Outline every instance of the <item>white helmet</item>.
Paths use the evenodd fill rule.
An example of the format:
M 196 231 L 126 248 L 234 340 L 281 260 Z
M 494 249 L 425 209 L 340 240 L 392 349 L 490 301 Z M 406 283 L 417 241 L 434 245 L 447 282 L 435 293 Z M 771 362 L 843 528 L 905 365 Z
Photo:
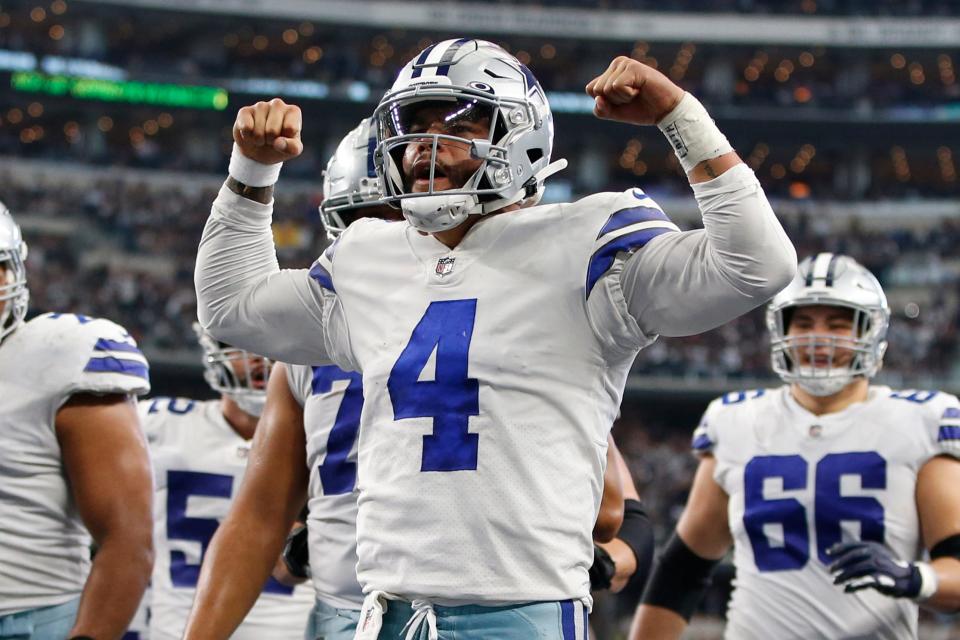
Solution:
M 225 344 L 218 341 L 198 323 L 194 323 L 193 327 L 204 353 L 204 378 L 214 390 L 228 396 L 235 401 L 242 411 L 253 416 L 259 416 L 262 412 L 266 399 L 266 387 L 272 364 L 271 360 Z M 233 362 L 238 362 L 239 373 L 234 369 Z
M 827 396 L 838 392 L 857 377 L 871 378 L 880 370 L 887 345 L 886 338 L 890 315 L 887 300 L 880 284 L 870 271 L 848 256 L 830 253 L 821 253 L 800 262 L 795 279 L 772 300 L 767 309 L 766 320 L 771 336 L 772 369 L 787 383 L 796 383 L 814 396 Z M 836 306 L 852 309 L 855 336 L 849 338 L 825 334 L 787 335 L 792 313 L 798 307 L 814 305 Z M 826 367 L 804 366 L 799 363 L 799 354 L 806 349 L 811 354 L 818 347 L 825 347 L 829 360 Z M 846 366 L 834 366 L 834 357 L 838 347 L 853 352 L 853 357 Z
M 28 308 L 29 292 L 27 285 L 25 262 L 27 254 L 27 244 L 23 241 L 20 229 L 5 205 L 0 202 L 0 264 L 4 269 L 4 275 L 0 277 L 0 302 L 3 306 L 0 312 L 0 342 L 22 324 Z
M 325 227 L 332 237 L 337 237 L 352 221 L 341 216 L 345 212 L 380 204 L 382 200 L 374 160 L 374 156 L 377 144 L 376 133 L 372 118 L 365 118 L 359 125 L 345 136 L 330 159 L 324 172 L 323 192 L 324 198 L 320 206 L 320 215 Z
M 471 214 L 487 214 L 518 202 L 525 205 L 538 203 L 545 178 L 567 166 L 565 161 L 550 162 L 553 144 L 553 117 L 545 93 L 529 69 L 499 46 L 486 41 L 462 38 L 432 45 L 403 67 L 393 86 L 382 98 L 374 114 L 377 123 L 379 142 L 375 161 L 384 196 L 392 202 L 399 202 L 405 218 L 419 231 L 434 232 L 456 227 Z M 490 135 L 485 139 L 469 139 L 453 135 L 410 132 L 413 116 L 425 103 L 448 108 L 447 121 L 489 119 Z M 455 143 L 468 147 L 473 158 L 482 161 L 476 171 L 457 189 L 435 190 L 437 146 Z M 415 142 L 432 147 L 428 190 L 421 193 L 408 192 L 401 159 L 407 146 Z

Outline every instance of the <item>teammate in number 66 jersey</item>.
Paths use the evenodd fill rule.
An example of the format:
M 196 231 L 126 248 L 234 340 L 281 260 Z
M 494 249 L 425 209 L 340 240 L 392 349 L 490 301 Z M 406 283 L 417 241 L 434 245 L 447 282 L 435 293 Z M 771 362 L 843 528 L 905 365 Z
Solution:
M 205 376 L 209 384 L 223 395 L 220 400 L 203 401 L 160 397 L 140 402 L 140 411 L 150 446 L 154 467 L 156 491 L 154 526 L 156 557 L 150 592 L 150 636 L 153 640 L 180 639 L 192 604 L 202 561 L 221 520 L 225 517 L 245 473 L 250 445 L 263 404 L 270 363 L 267 359 L 225 346 L 199 331 L 205 355 Z M 312 589 L 307 586 L 292 588 L 269 581 L 247 618 L 232 637 L 236 639 L 259 640 L 267 638 L 302 640 L 313 598 Z
M 636 619 L 633 639 L 678 637 L 696 606 L 706 575 L 732 544 L 737 577 L 728 613 L 727 638 L 878 638 L 899 640 L 917 637 L 918 602 L 945 612 L 960 609 L 960 405 L 954 396 L 934 391 L 896 391 L 868 382 L 881 366 L 890 311 L 879 283 L 866 269 L 847 256 L 823 253 L 802 262 L 796 280 L 772 301 L 767 313 L 774 370 L 788 385 L 776 389 L 729 393 L 711 404 L 694 434 L 693 448 L 702 458 L 687 505 L 648 586 Z M 931 563 L 917 561 L 923 548 L 930 552 Z
M 681 335 L 710 329 L 766 301 L 788 283 L 796 269 L 795 254 L 751 171 L 743 164 L 698 101 L 654 69 L 621 57 L 588 86 L 600 116 L 661 127 L 672 141 L 698 196 L 706 229 L 682 233 L 642 190 L 591 195 L 575 203 L 538 205 L 546 178 L 564 165 L 551 161 L 553 121 L 546 95 L 527 66 L 493 43 L 465 38 L 434 44 L 406 65 L 375 111 L 380 136 L 374 161 L 385 195 L 401 206 L 404 222 L 365 219 L 353 223 L 309 270 L 279 270 L 270 231 L 271 189 L 283 162 L 302 151 L 300 110 L 277 100 L 239 110 L 230 177 L 215 202 L 198 252 L 196 280 L 200 321 L 220 338 L 289 363 L 315 365 L 330 362 L 362 374 L 365 401 L 358 444 L 358 577 L 366 595 L 357 637 L 427 634 L 432 638 L 580 638 L 584 633 L 593 550 L 591 534 L 600 503 L 608 437 L 635 354 L 658 334 Z

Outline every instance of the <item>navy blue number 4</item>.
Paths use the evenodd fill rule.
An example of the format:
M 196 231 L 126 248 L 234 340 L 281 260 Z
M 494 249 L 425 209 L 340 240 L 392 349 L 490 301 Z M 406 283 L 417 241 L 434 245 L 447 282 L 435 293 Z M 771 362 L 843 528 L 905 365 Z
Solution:
M 331 392 L 335 380 L 347 380 L 348 384 L 345 390 L 332 428 L 328 438 L 326 454 L 323 462 L 319 466 L 323 495 L 336 495 L 349 493 L 354 490 L 357 474 L 357 464 L 347 460 L 356 440 L 359 428 L 363 403 L 362 377 L 356 372 L 346 372 L 334 365 L 312 367 L 312 395 Z
M 757 568 L 761 571 L 779 571 L 801 569 L 810 558 L 810 534 L 807 524 L 806 508 L 795 498 L 766 499 L 763 495 L 763 482 L 769 478 L 781 478 L 784 491 L 799 491 L 807 488 L 807 463 L 800 455 L 756 456 L 746 465 L 744 474 L 745 504 L 743 522 L 752 547 Z M 819 461 L 815 468 L 814 511 L 817 556 L 825 565 L 831 562 L 825 551 L 842 539 L 842 522 L 856 521 L 860 523 L 860 539 L 883 543 L 885 530 L 883 505 L 875 498 L 868 496 L 841 496 L 841 476 L 859 476 L 862 489 L 882 490 L 886 488 L 886 460 L 876 452 L 829 453 Z M 763 528 L 770 524 L 779 524 L 784 537 L 781 545 L 773 546 Z
M 446 472 L 477 469 L 480 436 L 468 432 L 469 417 L 479 415 L 479 382 L 468 376 L 468 362 L 477 306 L 476 299 L 431 302 L 413 332 L 409 341 L 394 365 L 387 384 L 396 420 L 426 417 L 433 418 L 433 433 L 423 437 L 421 471 Z M 435 350 L 435 374 L 433 380 L 421 380 L 421 375 Z
M 169 540 L 185 540 L 197 542 L 201 545 L 201 560 L 196 564 L 188 563 L 185 552 L 175 550 L 170 550 L 170 577 L 174 587 L 195 588 L 198 581 L 202 560 L 219 523 L 218 519 L 190 517 L 186 515 L 188 499 L 191 495 L 228 499 L 232 496 L 233 477 L 229 475 L 198 472 L 169 470 L 167 477 L 167 536 Z M 264 587 L 264 593 L 291 594 L 294 590 L 279 583 L 271 577 Z

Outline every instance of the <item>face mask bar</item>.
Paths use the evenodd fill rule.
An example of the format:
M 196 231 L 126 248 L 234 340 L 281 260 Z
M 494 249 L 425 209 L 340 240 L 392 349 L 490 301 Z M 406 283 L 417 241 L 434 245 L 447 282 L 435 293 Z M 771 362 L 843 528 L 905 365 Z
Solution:
M 428 134 L 424 133 L 397 136 L 386 141 L 381 145 L 384 153 L 392 155 L 389 165 L 389 178 L 386 182 L 385 199 L 389 202 L 394 202 L 402 198 L 414 198 L 453 193 L 467 193 L 481 197 L 498 195 L 503 186 L 509 185 L 511 164 L 506 158 L 506 149 L 501 146 L 492 145 L 489 140 L 469 139 L 443 134 Z M 442 143 L 459 145 L 470 149 L 471 158 L 483 160 L 479 167 L 470 175 L 462 186 L 445 190 L 436 190 L 436 160 L 439 148 Z M 401 158 L 409 144 L 424 144 L 430 144 L 430 169 L 428 190 L 421 192 L 409 192 L 405 186 L 405 178 L 402 174 L 402 161 L 392 154 L 397 153 Z M 495 182 L 503 182 L 501 187 L 480 188 L 480 184 L 490 165 L 498 167 L 494 170 Z
M 251 354 L 244 350 L 227 347 L 207 352 L 205 358 L 206 379 L 213 389 L 219 392 L 232 395 L 248 395 L 266 397 L 266 386 L 272 366 L 271 360 L 265 357 Z
M 0 340 L 14 331 L 22 322 L 26 315 L 29 297 L 29 292 L 27 288 L 26 271 L 23 260 L 25 249 L 19 251 L 9 250 L 0 250 L 0 262 L 5 270 L 4 276 L 0 277 L 0 302 L 3 302 L 3 309 L 0 313 Z
M 771 338 L 772 362 L 774 371 L 787 383 L 812 384 L 829 381 L 845 384 L 857 376 L 872 377 L 878 371 L 885 346 L 882 336 L 876 334 L 885 324 L 869 309 L 844 305 L 836 305 L 853 310 L 853 326 L 855 335 L 841 336 L 835 334 L 807 333 L 787 336 L 784 318 L 785 312 L 790 312 L 803 305 L 798 303 L 775 312 L 776 326 L 772 327 Z M 850 357 L 843 365 L 838 363 Z
M 380 130 L 377 158 L 384 170 L 384 197 L 391 205 L 404 198 L 420 198 L 438 195 L 467 194 L 485 198 L 495 198 L 512 183 L 514 169 L 504 142 L 520 127 L 537 127 L 541 124 L 539 115 L 531 104 L 524 101 L 504 98 L 492 98 L 485 92 L 467 87 L 452 86 L 419 85 L 396 92 L 384 100 L 374 114 Z M 407 128 L 401 113 L 404 108 L 414 108 L 427 102 L 437 103 L 454 102 L 471 101 L 469 108 L 489 107 L 489 133 L 486 139 L 471 139 L 445 134 L 405 133 Z M 437 151 L 442 142 L 469 148 L 471 157 L 482 161 L 479 167 L 460 187 L 441 191 L 435 189 Z M 428 191 L 413 193 L 407 191 L 402 170 L 402 158 L 407 145 L 418 141 L 431 144 L 431 166 Z M 480 187 L 485 175 L 492 186 Z M 511 115 L 503 120 L 504 109 Z M 502 139 L 495 140 L 499 130 Z

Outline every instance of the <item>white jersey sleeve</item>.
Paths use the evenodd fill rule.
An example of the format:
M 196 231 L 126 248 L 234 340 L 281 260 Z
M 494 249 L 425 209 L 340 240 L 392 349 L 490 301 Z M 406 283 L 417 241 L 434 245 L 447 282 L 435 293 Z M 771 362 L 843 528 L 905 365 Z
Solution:
M 105 394 L 139 394 L 149 390 L 147 363 L 128 333 L 113 322 L 70 314 L 44 314 L 23 325 L 0 342 L 0 539 L 0 616 L 28 609 L 61 604 L 80 595 L 90 567 L 90 537 L 81 520 L 66 479 L 55 425 L 57 412 L 71 396 L 80 393 Z
M 221 341 L 284 362 L 311 364 L 328 363 L 328 325 L 331 316 L 337 314 L 336 296 L 332 286 L 324 287 L 322 274 L 305 270 L 281 270 L 277 262 L 270 225 L 273 206 L 257 203 L 238 195 L 223 186 L 215 200 L 198 249 L 195 278 L 198 301 L 198 316 L 202 325 Z
M 743 163 L 710 181 L 692 185 L 702 214 L 704 229 L 650 238 L 649 245 L 628 258 L 620 276 L 626 304 L 642 331 L 649 335 L 679 336 L 696 334 L 718 326 L 762 304 L 790 282 L 796 270 L 796 252 L 770 206 L 753 172 Z

